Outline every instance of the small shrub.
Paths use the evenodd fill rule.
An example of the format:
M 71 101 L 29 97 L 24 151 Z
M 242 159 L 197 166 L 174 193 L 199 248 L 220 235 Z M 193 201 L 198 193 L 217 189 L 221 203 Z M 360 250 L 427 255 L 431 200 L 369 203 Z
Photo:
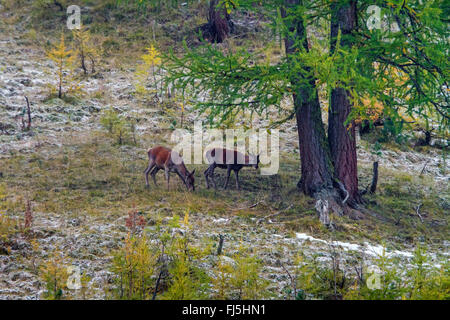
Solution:
M 138 230 L 143 228 L 146 224 L 145 218 L 141 215 L 139 213 L 135 208 L 128 213 L 128 217 L 126 219 L 126 227 L 129 229 L 132 234 L 136 233 Z
M 60 252 L 54 252 L 49 258 L 40 268 L 41 277 L 45 283 L 46 286 L 46 290 L 44 294 L 44 298 L 51 300 L 57 300 L 62 299 L 67 288 L 67 280 L 68 278 L 67 269 L 64 262 L 64 258 Z
M 72 50 L 70 50 L 66 47 L 64 35 L 62 32 L 61 35 L 60 42 L 54 48 L 47 52 L 47 57 L 55 63 L 55 69 L 54 73 L 56 74 L 57 84 L 56 88 L 51 87 L 51 97 L 56 90 L 57 92 L 57 96 L 61 99 L 68 93 L 74 96 L 78 95 L 81 91 L 81 87 L 77 81 L 75 81 L 74 72 L 73 74 L 74 68 L 73 64 L 75 57 Z
M 30 200 L 27 200 L 25 213 L 24 217 L 24 221 L 23 230 L 25 232 L 29 231 L 32 226 L 33 220 L 34 220 L 33 215 L 31 208 L 31 204 Z
M 101 54 L 97 48 L 92 41 L 90 32 L 83 26 L 79 29 L 73 29 L 73 39 L 75 51 L 75 54 L 79 61 L 81 67 L 85 75 L 88 73 L 88 66 L 87 64 L 89 60 L 90 65 L 91 73 L 96 73 L 96 67 L 98 63 L 100 54 Z
M 226 262 L 223 258 L 219 258 L 219 260 L 214 271 L 215 275 L 212 281 L 215 292 L 216 298 L 221 299 L 236 299 L 240 300 L 245 299 L 260 299 L 268 297 L 267 285 L 268 287 L 268 281 L 263 278 L 261 273 L 262 265 L 259 259 L 250 253 L 248 248 L 240 247 L 236 253 L 232 256 L 232 260 Z
M 17 220 L 9 217 L 6 214 L 6 205 L 5 201 L 6 197 L 6 187 L 0 183 L 0 241 L 8 241 L 12 235 L 13 235 L 17 232 L 19 228 Z
M 161 65 L 161 60 L 160 55 L 153 45 L 152 45 L 146 49 L 147 53 L 141 56 L 144 63 L 138 66 L 135 74 L 137 79 L 136 88 L 136 92 L 141 95 L 145 95 L 153 93 L 156 97 L 158 90 L 158 86 L 156 76 L 156 66 Z M 149 80 L 151 77 L 153 90 L 147 90 L 147 86 L 149 86 Z
M 190 224 L 189 221 L 189 213 L 186 211 L 183 222 L 185 229 L 184 235 L 180 237 L 172 238 L 166 250 L 167 254 L 171 261 L 168 266 L 170 278 L 169 285 L 167 290 L 161 298 L 171 300 L 181 300 L 204 299 L 207 297 L 207 291 L 210 280 L 205 271 L 195 265 L 195 261 L 201 260 L 209 249 L 204 250 L 200 250 L 192 246 L 189 239 Z M 173 227 L 179 227 L 178 219 L 176 216 L 171 223 Z M 168 238 L 166 233 L 165 239 Z
M 418 245 L 411 261 L 411 266 L 406 270 L 398 268 L 398 264 L 395 258 L 389 258 L 384 254 L 374 260 L 374 265 L 379 269 L 380 283 L 380 288 L 369 288 L 366 281 L 356 281 L 351 287 L 345 295 L 345 299 L 385 300 L 389 300 L 400 299 L 404 300 L 408 299 L 415 300 L 448 300 L 450 297 L 450 275 L 448 263 L 438 268 L 431 265 L 425 251 Z M 374 273 L 370 273 L 366 270 L 363 276 L 364 280 L 374 276 Z
M 148 299 L 152 294 L 152 290 L 155 284 L 154 275 L 157 265 L 158 259 L 157 252 L 150 248 L 147 238 L 144 236 L 139 237 L 129 234 L 125 241 L 125 245 L 114 254 L 112 271 L 115 275 L 116 288 L 114 291 L 114 297 L 121 299 Z
M 115 140 L 118 145 L 121 145 L 128 141 L 131 141 L 132 135 L 130 135 L 132 127 L 126 120 L 115 111 L 112 109 L 108 109 L 110 110 L 105 111 L 101 118 L 100 117 L 100 122 L 104 129 L 106 129 L 109 135 Z

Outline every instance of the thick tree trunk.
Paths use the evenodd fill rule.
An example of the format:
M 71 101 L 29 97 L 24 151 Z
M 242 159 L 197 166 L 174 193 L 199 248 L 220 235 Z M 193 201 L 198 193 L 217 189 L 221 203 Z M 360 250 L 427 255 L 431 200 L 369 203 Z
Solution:
M 336 178 L 343 184 L 349 195 L 348 201 L 351 206 L 355 206 L 360 201 L 360 197 L 358 188 L 357 167 L 356 141 L 355 134 L 355 123 L 351 122 L 347 124 L 346 121 L 352 109 L 352 104 L 350 100 L 350 94 L 347 90 L 338 87 L 332 90 L 331 97 L 331 102 L 329 110 L 329 115 L 328 138 Z M 343 1 L 332 4 L 331 30 L 331 52 L 334 52 L 339 31 L 341 31 L 341 47 L 352 47 L 352 40 L 348 37 L 356 27 L 357 20 L 356 1 L 348 1 L 345 3 Z
M 214 43 L 220 43 L 224 41 L 231 31 L 231 21 L 230 16 L 227 11 L 225 7 L 218 8 L 219 0 L 211 0 L 210 2 L 208 14 L 208 24 L 207 24 L 209 31 L 209 40 Z
M 308 90 L 299 89 L 297 94 L 294 94 L 294 106 L 296 110 L 296 115 L 299 143 L 301 163 L 301 178 L 297 186 L 306 194 L 313 196 L 322 189 L 328 189 L 333 187 L 333 178 L 331 162 L 328 151 L 328 145 L 321 117 L 320 106 L 315 88 Z
M 305 72 L 297 75 L 297 77 L 291 80 L 294 91 L 293 95 L 298 131 L 301 165 L 301 178 L 297 186 L 305 193 L 310 196 L 314 196 L 323 189 L 333 189 L 333 170 L 330 159 L 328 145 L 322 120 L 319 100 L 314 78 L 305 78 L 305 74 L 311 74 L 305 67 Z M 295 45 L 300 39 L 305 50 L 308 50 L 308 44 L 304 22 L 299 16 L 289 23 L 288 27 L 290 36 L 285 37 L 285 48 L 287 57 L 294 55 L 296 50 Z M 289 7 L 301 4 L 300 0 L 285 0 L 285 6 Z M 286 11 L 283 7 L 281 16 L 286 17 Z
M 304 66 L 304 69 L 290 79 L 293 90 L 294 105 L 298 130 L 301 165 L 301 178 L 297 185 L 304 193 L 315 198 L 316 202 L 315 206 L 321 222 L 326 226 L 333 227 L 329 214 L 331 211 L 340 215 L 346 213 L 350 215 L 353 214 L 346 205 L 348 193 L 344 192 L 342 183 L 338 182 L 335 177 L 328 141 L 325 132 L 321 115 L 321 111 L 315 79 L 308 68 Z M 290 17 L 285 22 L 289 31 L 285 37 L 285 48 L 288 61 L 296 54 L 298 42 L 302 45 L 304 49 L 308 52 L 308 44 L 305 25 L 301 15 L 295 10 L 297 6 L 302 5 L 302 0 L 285 0 L 285 6 L 280 10 L 283 18 Z M 292 60 L 292 67 L 298 68 L 298 61 Z M 286 10 L 295 9 L 290 12 Z

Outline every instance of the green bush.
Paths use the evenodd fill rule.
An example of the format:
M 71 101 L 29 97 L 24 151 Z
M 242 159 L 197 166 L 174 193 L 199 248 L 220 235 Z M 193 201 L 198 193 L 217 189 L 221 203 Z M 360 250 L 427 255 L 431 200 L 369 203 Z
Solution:
M 100 119 L 100 123 L 104 129 L 106 129 L 108 133 L 116 142 L 119 145 L 132 142 L 136 145 L 135 131 L 135 127 L 134 123 L 128 121 L 111 108 L 111 109 L 105 111 Z

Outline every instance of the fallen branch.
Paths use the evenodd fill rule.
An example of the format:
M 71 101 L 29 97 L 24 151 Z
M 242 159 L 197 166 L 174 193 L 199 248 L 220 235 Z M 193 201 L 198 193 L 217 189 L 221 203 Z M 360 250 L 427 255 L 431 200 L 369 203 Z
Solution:
M 429 159 L 425 164 L 421 171 L 420 176 L 422 176 L 425 171 L 427 165 L 430 161 Z
M 263 221 L 267 219 L 272 218 L 279 215 L 288 210 L 291 208 L 292 208 L 293 205 L 292 204 L 290 205 L 286 208 L 275 213 L 271 214 L 259 219 L 257 222 L 257 224 L 259 224 Z
M 281 266 L 281 268 L 285 271 L 289 278 L 291 282 L 291 284 L 293 288 L 293 296 L 294 300 L 296 299 L 297 295 L 297 286 L 296 282 L 298 282 L 294 278 L 290 273 L 286 267 L 284 266 L 280 260 L 277 260 L 277 264 Z
M 238 211 L 246 209 L 250 209 L 255 207 L 259 205 L 261 203 L 266 203 L 264 202 L 266 201 L 262 200 L 258 202 L 247 207 L 248 206 L 244 207 L 232 209 L 235 211 Z
M 420 204 L 416 207 L 416 213 L 419 217 L 422 223 L 424 222 L 423 219 L 422 215 L 420 213 L 420 208 L 422 205 L 422 203 L 418 203 Z

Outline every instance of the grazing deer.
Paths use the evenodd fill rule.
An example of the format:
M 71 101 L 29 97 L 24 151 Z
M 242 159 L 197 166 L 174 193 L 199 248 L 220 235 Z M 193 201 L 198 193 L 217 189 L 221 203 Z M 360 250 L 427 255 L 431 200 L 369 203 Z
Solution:
M 223 189 L 226 189 L 228 185 L 229 180 L 231 171 L 233 170 L 235 175 L 236 181 L 236 186 L 239 191 L 240 187 L 238 174 L 241 169 L 245 166 L 252 166 L 256 169 L 258 169 L 259 159 L 259 155 L 255 157 L 254 155 L 245 155 L 235 150 L 230 150 L 219 148 L 215 148 L 210 150 L 206 152 L 206 157 L 210 165 L 204 173 L 206 181 L 206 186 L 209 190 L 209 181 L 208 177 L 211 177 L 215 190 L 217 187 L 214 178 L 214 171 L 216 167 L 227 169 L 227 175 L 225 184 Z
M 153 179 L 155 186 L 157 186 L 155 177 L 156 173 L 160 170 L 164 170 L 167 183 L 167 188 L 169 191 L 169 183 L 170 177 L 169 173 L 173 172 L 177 173 L 180 178 L 186 186 L 189 191 L 195 191 L 194 178 L 195 168 L 190 174 L 187 169 L 179 154 L 172 150 L 161 146 L 157 146 L 148 150 L 149 164 L 146 170 L 144 171 L 146 183 L 146 187 L 149 187 L 148 176 L 150 172 Z M 176 159 L 179 160 L 177 164 L 172 161 Z

